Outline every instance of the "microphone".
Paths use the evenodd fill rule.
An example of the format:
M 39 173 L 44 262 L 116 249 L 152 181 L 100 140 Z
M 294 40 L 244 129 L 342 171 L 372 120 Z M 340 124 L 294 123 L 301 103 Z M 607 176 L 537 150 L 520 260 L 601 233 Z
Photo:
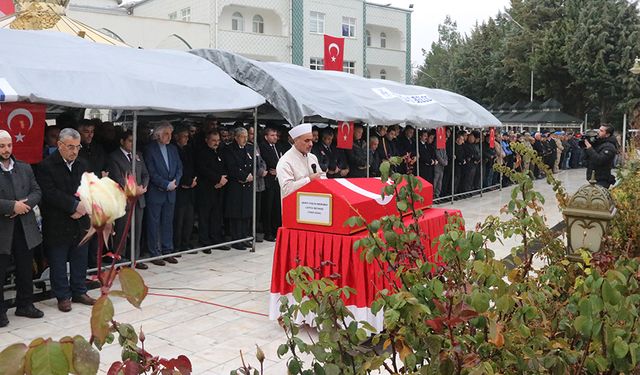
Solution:
M 315 163 L 311 165 L 312 170 L 314 174 L 317 173 L 317 167 Z

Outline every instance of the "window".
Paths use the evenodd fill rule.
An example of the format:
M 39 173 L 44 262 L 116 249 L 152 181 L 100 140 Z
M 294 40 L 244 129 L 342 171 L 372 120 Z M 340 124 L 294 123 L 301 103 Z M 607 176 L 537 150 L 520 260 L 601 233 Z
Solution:
M 309 66 L 311 70 L 324 70 L 324 60 L 320 58 L 310 58 L 310 66 Z
M 387 73 L 385 69 L 382 69 L 380 72 L 380 79 L 386 80 L 387 76 Z
M 344 37 L 355 38 L 356 34 L 356 19 L 351 17 L 342 17 L 342 36 Z
M 325 30 L 325 15 L 324 13 L 316 12 L 312 11 L 311 13 L 310 11 L 310 33 L 324 34 Z
M 344 61 L 343 64 L 343 72 L 349 73 L 351 74 L 355 74 L 355 62 L 353 61 Z
M 191 11 L 190 7 L 186 8 L 181 9 L 180 13 L 181 15 L 181 20 L 187 22 L 189 22 L 191 19 Z
M 264 32 L 264 21 L 263 17 L 259 15 L 255 15 L 253 18 L 253 33 L 258 33 L 263 34 Z
M 234 12 L 232 16 L 232 30 L 235 31 L 244 31 L 244 19 L 241 13 L 237 12 Z
M 177 12 L 173 12 L 168 15 L 170 21 L 171 20 L 177 20 Z
M 382 48 L 386 48 L 386 44 L 387 38 L 386 33 L 382 32 L 380 35 L 380 47 Z
M 371 44 L 372 39 L 371 38 L 371 34 L 369 30 L 366 30 L 365 35 L 366 33 L 366 46 L 369 47 L 370 47 L 372 43 Z

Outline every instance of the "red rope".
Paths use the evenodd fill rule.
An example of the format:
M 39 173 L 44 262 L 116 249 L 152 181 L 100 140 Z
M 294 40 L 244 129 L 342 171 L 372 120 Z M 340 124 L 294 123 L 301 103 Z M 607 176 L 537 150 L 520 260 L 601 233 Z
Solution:
M 167 297 L 181 299 L 191 301 L 223 308 L 232 310 L 245 313 L 250 314 L 266 317 L 270 316 L 267 314 L 246 310 L 241 309 L 229 306 L 219 304 L 198 299 L 194 298 L 177 295 L 173 295 L 156 293 L 148 293 L 148 295 L 162 297 Z

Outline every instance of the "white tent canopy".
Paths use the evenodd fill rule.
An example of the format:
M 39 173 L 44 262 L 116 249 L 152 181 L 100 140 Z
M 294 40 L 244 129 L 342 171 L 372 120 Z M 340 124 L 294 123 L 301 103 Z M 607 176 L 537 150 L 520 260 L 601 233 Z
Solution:
M 253 91 L 240 85 L 222 71 L 206 61 L 187 53 L 174 51 L 144 50 L 94 43 L 80 38 L 50 31 L 21 31 L 0 29 L 0 101 L 25 101 L 71 107 L 201 113 L 231 111 L 259 107 L 265 100 Z
M 501 126 L 500 121 L 481 106 L 468 98 L 443 90 L 407 85 L 385 80 L 369 79 L 341 72 L 329 71 L 316 71 L 290 64 L 269 62 L 258 62 L 229 52 L 211 49 L 197 49 L 189 52 L 209 60 L 235 79 L 264 96 L 270 104 L 274 106 L 291 125 L 303 122 L 305 117 L 318 116 L 335 121 L 358 121 L 378 125 L 387 125 L 406 122 L 422 127 L 436 127 L 444 125 L 460 125 L 470 127 L 480 127 Z

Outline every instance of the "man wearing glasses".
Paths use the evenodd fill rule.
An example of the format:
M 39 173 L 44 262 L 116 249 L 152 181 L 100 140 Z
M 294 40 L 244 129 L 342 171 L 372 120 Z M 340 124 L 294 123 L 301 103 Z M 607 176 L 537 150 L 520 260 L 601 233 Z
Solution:
M 88 166 L 85 160 L 77 158 L 81 148 L 80 141 L 80 135 L 75 129 L 67 128 L 61 131 L 58 140 L 58 150 L 42 161 L 37 170 L 37 180 L 42 190 L 42 198 L 41 209 L 43 220 L 43 234 L 46 253 L 50 268 L 50 276 L 52 289 L 58 301 L 58 309 L 63 312 L 71 311 L 71 301 L 87 305 L 93 305 L 96 301 L 87 294 L 85 279 L 87 269 L 88 255 L 87 245 L 78 246 L 80 242 L 89 229 L 90 223 L 85 207 L 75 195 L 80 183 L 82 174 L 88 170 Z M 67 260 L 70 266 L 70 278 L 67 277 Z

